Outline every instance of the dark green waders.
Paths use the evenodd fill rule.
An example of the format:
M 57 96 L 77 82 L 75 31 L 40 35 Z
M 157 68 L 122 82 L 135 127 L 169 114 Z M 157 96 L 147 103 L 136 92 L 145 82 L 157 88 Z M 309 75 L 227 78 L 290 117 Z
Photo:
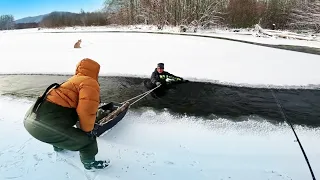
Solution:
M 98 152 L 97 142 L 95 138 L 91 138 L 83 131 L 75 127 L 74 126 L 78 120 L 78 116 L 75 108 L 66 108 L 44 100 L 46 96 L 47 91 L 51 89 L 52 84 L 46 91 L 42 97 L 38 98 L 37 102 L 29 109 L 25 116 L 24 123 L 25 128 L 32 136 L 40 141 L 53 145 L 57 149 L 64 149 L 72 151 L 80 151 L 80 158 L 83 163 L 87 162 L 91 162 L 95 160 L 95 156 Z

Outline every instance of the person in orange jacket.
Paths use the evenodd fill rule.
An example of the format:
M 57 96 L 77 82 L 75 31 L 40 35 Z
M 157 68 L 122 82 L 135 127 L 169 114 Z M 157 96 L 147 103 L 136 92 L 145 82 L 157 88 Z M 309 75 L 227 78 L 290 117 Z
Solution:
M 100 69 L 100 65 L 92 59 L 86 58 L 77 63 L 75 75 L 60 85 L 55 83 L 48 87 L 44 94 L 33 104 L 26 114 L 24 121 L 24 125 L 26 129 L 32 136 L 40 141 L 53 145 L 55 151 L 69 150 L 74 151 L 79 151 L 81 161 L 86 169 L 102 169 L 108 166 L 110 162 L 109 160 L 95 160 L 95 156 L 98 152 L 98 148 L 95 133 L 95 125 L 98 108 L 100 101 L 100 89 L 98 81 L 98 76 Z M 73 127 L 79 120 L 80 128 Z

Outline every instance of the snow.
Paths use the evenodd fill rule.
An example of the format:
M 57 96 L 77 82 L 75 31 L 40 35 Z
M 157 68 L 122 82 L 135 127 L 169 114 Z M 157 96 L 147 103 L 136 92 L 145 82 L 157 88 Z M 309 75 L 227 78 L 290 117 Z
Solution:
M 225 38 L 245 41 L 250 42 L 254 42 L 263 44 L 282 45 L 291 45 L 311 47 L 320 48 L 320 33 L 316 34 L 311 32 L 298 33 L 294 33 L 289 31 L 282 31 L 262 29 L 261 27 L 257 28 L 233 29 L 218 28 L 210 29 L 198 29 L 197 32 L 193 32 L 194 27 L 189 27 L 190 29 L 186 33 L 180 32 L 179 27 L 171 26 L 164 26 L 162 30 L 158 30 L 157 26 L 149 25 L 132 25 L 126 26 L 112 25 L 107 26 L 85 26 L 87 27 L 79 26 L 72 27 L 52 28 L 30 29 L 17 30 L 13 31 L 16 33 L 31 32 L 140 32 L 159 33 L 163 34 L 184 35 L 192 35 L 196 36 L 203 35 L 210 37 L 220 37 Z
M 109 168 L 98 173 L 87 173 L 88 177 L 98 179 L 119 179 L 123 180 L 136 179 L 203 179 L 237 179 L 241 180 L 254 179 L 271 179 L 275 180 L 292 179 L 311 179 L 310 173 L 297 143 L 289 126 L 285 124 L 274 125 L 267 122 L 258 122 L 252 119 L 242 122 L 234 122 L 224 119 L 218 119 L 210 121 L 193 117 L 175 117 L 166 112 L 156 112 L 152 110 L 143 110 L 139 112 L 130 111 L 124 119 L 110 131 L 98 139 L 99 152 L 96 159 L 110 159 L 112 164 Z M 80 164 L 78 152 L 55 153 L 50 145 L 40 142 L 29 135 L 25 130 L 22 122 L 24 114 L 32 103 L 28 100 L 20 99 L 13 99 L 9 97 L 0 97 L 0 179 L 45 179 L 49 180 L 58 179 L 62 180 L 73 179 L 81 180 L 87 178 L 79 168 Z M 316 176 L 320 174 L 320 153 L 319 139 L 320 129 L 311 129 L 297 126 L 297 132 L 302 142 Z
M 273 124 L 252 118 L 242 122 L 236 122 L 226 119 L 204 119 L 193 117 L 176 117 L 165 111 L 159 112 L 149 109 L 143 109 L 139 111 L 130 111 L 120 123 L 105 135 L 98 138 L 99 153 L 97 159 L 110 159 L 112 164 L 109 168 L 98 173 L 89 173 L 85 175 L 81 169 L 78 152 L 55 153 L 50 145 L 40 142 L 29 135 L 24 128 L 22 123 L 24 114 L 32 103 L 28 100 L 0 96 L 0 179 L 14 179 L 18 180 L 31 179 L 59 179 L 63 180 L 74 179 L 118 179 L 125 180 L 130 179 L 211 179 L 271 179 L 275 180 L 294 179 L 312 179 L 307 164 L 291 129 L 287 124 Z M 113 75 L 149 77 L 158 62 L 164 62 L 166 69 L 170 72 L 188 79 L 199 81 L 212 81 L 218 83 L 259 87 L 272 86 L 290 87 L 297 86 L 319 85 L 320 79 L 318 68 L 320 63 L 320 56 L 216 39 L 158 34 L 118 33 L 95 33 L 85 32 L 91 28 L 75 29 L 76 33 L 41 33 L 52 31 L 66 32 L 67 28 L 59 30 L 44 29 L 39 31 L 34 29 L 9 31 L 0 31 L 0 46 L 2 63 L 0 67 L 0 74 L 24 73 L 65 74 L 73 74 L 77 63 L 82 59 L 88 57 L 98 61 L 101 65 L 100 75 Z M 295 126 L 296 130 L 308 157 L 316 177 L 320 175 L 320 129 Z M 295 40 L 279 40 L 274 37 L 273 43 L 299 43 L 311 47 L 311 41 Z M 224 32 L 220 33 L 224 36 L 239 38 L 251 37 L 250 41 L 265 41 L 249 35 L 240 35 Z M 83 40 L 82 49 L 74 49 L 73 45 L 79 39 Z M 318 42 L 312 41 L 316 47 Z
M 87 57 L 95 60 L 101 64 L 100 75 L 111 75 L 149 77 L 158 62 L 164 62 L 167 71 L 190 80 L 199 81 L 204 81 L 241 86 L 260 87 L 309 87 L 320 86 L 320 75 L 318 70 L 320 59 L 318 55 L 289 51 L 218 39 L 183 36 L 175 36 L 163 34 L 127 33 L 92 33 L 88 32 L 66 33 L 44 33 L 30 29 L 28 30 L 6 31 L 0 34 L 0 46 L 2 57 L 6 57 L 6 62 L 0 66 L 0 74 L 23 73 L 30 73 L 73 74 L 77 63 L 82 59 Z M 78 39 L 82 39 L 82 49 L 74 49 L 73 45 Z M 56 30 L 62 32 L 67 30 Z

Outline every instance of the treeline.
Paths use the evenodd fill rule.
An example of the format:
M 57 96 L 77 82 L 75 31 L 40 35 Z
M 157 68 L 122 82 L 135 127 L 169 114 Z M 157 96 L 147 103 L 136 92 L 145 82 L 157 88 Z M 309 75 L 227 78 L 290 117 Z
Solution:
M 46 27 L 50 28 L 54 27 L 71 26 L 98 26 L 107 25 L 106 17 L 104 12 L 84 12 L 82 9 L 80 13 L 60 12 L 53 12 L 43 18 L 43 19 L 40 23 L 41 28 L 42 27 Z
M 105 12 L 85 12 L 81 9 L 80 13 L 60 12 L 53 12 L 45 16 L 40 22 L 22 23 L 15 23 L 14 21 L 14 17 L 11 15 L 0 15 L 0 30 L 15 29 L 35 28 L 40 27 L 54 28 L 58 27 L 77 26 L 100 26 L 107 25 L 106 14 Z
M 291 14 L 299 1 L 305 0 L 111 0 L 107 0 L 103 11 L 99 12 L 84 12 L 82 9 L 80 13 L 70 13 L 54 12 L 45 17 L 40 23 L 41 27 L 83 26 L 97 26 L 113 24 L 123 25 L 144 24 L 151 24 L 160 26 L 169 25 L 177 26 L 180 25 L 189 25 L 206 28 L 214 26 L 225 26 L 237 28 L 242 28 L 251 27 L 258 23 L 265 28 L 272 28 L 274 23 L 279 28 L 286 28 L 289 22 Z
M 8 30 L 17 29 L 34 28 L 39 27 L 39 23 L 15 23 L 14 18 L 14 16 L 12 15 L 0 15 L 0 30 Z
M 13 15 L 0 15 L 0 30 L 5 30 L 14 29 L 14 19 Z
M 35 28 L 39 27 L 39 23 L 34 22 L 32 23 L 16 23 L 14 26 L 15 29 L 24 29 L 31 28 Z
M 53 12 L 43 18 L 40 23 L 33 23 L 14 25 L 14 18 L 10 15 L 6 15 L 0 16 L 0 29 L 20 28 L 37 26 L 50 28 L 72 26 L 100 26 L 113 24 L 124 25 L 145 24 L 152 25 L 158 25 L 159 29 L 166 25 L 170 25 L 177 26 L 181 25 L 207 28 L 219 26 L 223 27 L 242 28 L 252 27 L 257 24 L 264 28 L 289 29 L 312 29 L 320 33 L 320 0 L 106 0 L 103 10 L 98 12 L 85 12 L 81 9 L 80 13 L 58 12 Z
M 106 1 L 106 10 L 118 7 L 118 11 L 109 14 L 110 23 L 121 24 L 139 24 L 141 23 L 162 25 L 194 25 L 203 27 L 218 26 L 224 26 L 236 28 L 242 28 L 251 27 L 256 24 L 260 24 L 264 28 L 274 28 L 274 24 L 277 29 L 294 29 L 298 28 L 301 29 L 305 28 L 319 30 L 320 22 L 320 0 L 121 0 Z

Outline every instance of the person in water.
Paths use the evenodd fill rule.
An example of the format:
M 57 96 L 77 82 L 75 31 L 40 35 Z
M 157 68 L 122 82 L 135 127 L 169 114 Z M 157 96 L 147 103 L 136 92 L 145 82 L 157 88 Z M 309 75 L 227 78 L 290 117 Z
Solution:
M 154 86 L 155 87 L 161 85 L 167 85 L 169 81 L 170 82 L 187 82 L 187 80 L 185 80 L 182 78 L 174 75 L 166 71 L 164 71 L 164 63 L 158 63 L 156 68 L 153 73 L 152 71 L 151 78 L 151 82 Z
M 52 145 L 54 150 L 58 152 L 64 150 L 79 151 L 81 161 L 86 169 L 102 169 L 108 166 L 110 162 L 109 160 L 96 160 L 95 157 L 98 152 L 98 148 L 95 133 L 95 123 L 97 119 L 97 113 L 100 102 L 100 89 L 98 81 L 98 76 L 100 69 L 100 65 L 92 59 L 86 58 L 77 63 L 75 74 L 65 82 L 60 85 L 56 83 L 49 86 L 43 94 L 30 108 L 27 112 L 24 119 L 24 127 L 32 136 L 42 142 L 47 143 Z M 78 121 L 80 125 L 80 128 L 73 127 Z
M 152 89 L 157 87 L 160 86 L 160 87 L 155 90 L 151 93 L 151 96 L 155 98 L 159 98 L 159 96 L 161 96 L 165 95 L 166 90 L 170 89 L 173 84 L 181 83 L 185 82 L 189 82 L 188 80 L 184 80 L 183 78 L 172 74 L 166 71 L 164 71 L 164 63 L 158 63 L 157 66 L 153 72 L 152 72 L 150 80 L 147 84 L 146 82 L 146 86 L 148 89 Z

